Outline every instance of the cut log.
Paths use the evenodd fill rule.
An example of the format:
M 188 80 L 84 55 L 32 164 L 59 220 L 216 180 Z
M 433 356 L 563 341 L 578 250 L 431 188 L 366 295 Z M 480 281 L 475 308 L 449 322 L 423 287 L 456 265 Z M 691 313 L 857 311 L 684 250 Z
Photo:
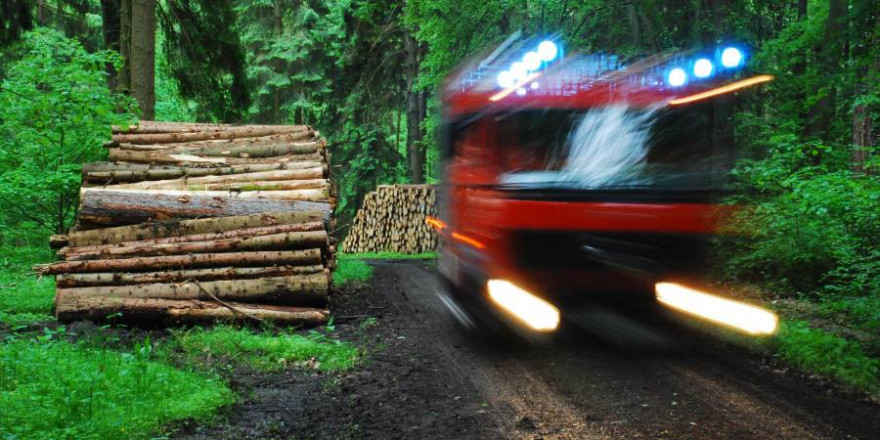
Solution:
M 325 324 L 329 316 L 329 311 L 321 309 L 246 304 L 229 302 L 225 305 L 212 301 L 121 298 L 92 297 L 60 294 L 56 299 L 56 316 L 59 321 L 68 322 L 79 320 L 90 320 L 100 322 L 108 322 L 108 315 L 117 316 L 111 320 L 154 325 L 200 322 L 221 319 L 253 321 L 269 321 L 279 324 L 309 327 Z
M 273 143 L 238 145 L 231 145 L 227 143 L 208 148 L 167 148 L 163 145 L 120 144 L 117 148 L 126 151 L 149 153 L 166 153 L 170 155 L 187 155 L 207 157 L 238 157 L 242 158 L 257 157 L 273 157 L 291 155 L 313 154 L 318 152 L 320 148 L 318 142 L 273 142 Z
M 311 162 L 322 161 L 323 157 L 319 154 L 293 154 L 282 156 L 248 158 L 226 157 L 210 157 L 164 151 L 144 151 L 126 150 L 118 148 L 111 148 L 108 152 L 108 158 L 112 161 L 157 164 L 203 164 L 236 165 L 261 164 L 276 164 L 288 162 L 306 161 Z
M 300 180 L 313 181 L 319 179 L 326 184 L 323 178 L 324 170 L 319 167 L 304 169 L 262 171 L 250 173 L 205 176 L 182 179 L 174 179 L 154 181 L 148 181 L 115 185 L 106 188 L 113 189 L 160 190 L 185 189 L 192 187 L 203 187 L 210 184 L 227 184 L 237 182 L 247 182 Z
M 58 251 L 57 255 L 63 259 L 73 259 L 78 260 L 103 258 L 107 255 L 112 255 L 124 252 L 130 252 L 135 249 L 165 245 L 192 242 L 204 242 L 216 240 L 239 238 L 247 238 L 293 232 L 318 231 L 323 232 L 324 228 L 322 222 L 308 222 L 302 223 L 233 230 L 217 233 L 195 234 L 126 242 L 115 244 L 74 247 L 66 247 Z
M 301 191 L 300 196 L 295 199 L 302 200 L 325 201 L 331 199 L 330 195 L 331 187 L 328 181 L 320 179 L 314 179 L 310 180 L 291 180 L 240 182 L 197 184 L 189 184 L 186 189 L 192 191 Z
M 200 241 L 177 243 L 151 244 L 136 246 L 113 247 L 104 249 L 100 252 L 84 252 L 66 256 L 67 261 L 78 261 L 102 259 L 111 259 L 198 253 L 213 253 L 252 250 L 291 250 L 321 248 L 327 246 L 327 232 L 321 231 L 295 232 L 240 238 L 229 238 L 206 241 Z
M 320 249 L 310 249 L 306 250 L 282 251 L 240 252 L 197 254 L 193 255 L 179 255 L 121 259 L 74 261 L 65 261 L 35 266 L 34 270 L 41 274 L 79 273 L 125 271 L 155 271 L 165 269 L 199 268 L 224 266 L 247 267 L 285 265 L 314 265 L 321 264 L 322 253 Z
M 183 153 L 198 155 L 229 155 L 227 154 L 219 154 L 232 150 L 237 150 L 244 153 L 250 148 L 296 144 L 304 145 L 308 144 L 313 146 L 317 149 L 322 149 L 327 145 L 324 140 L 318 139 L 310 132 L 295 133 L 240 139 L 202 141 L 164 144 L 138 144 L 111 142 L 104 147 L 113 147 L 126 150 L 145 151 L 161 151 Z
M 325 216 L 319 212 L 293 212 L 291 213 L 263 213 L 250 215 L 188 220 L 182 220 L 174 219 L 162 221 L 154 221 L 142 224 L 86 231 L 73 231 L 69 233 L 68 238 L 70 246 L 77 247 L 119 243 L 159 238 L 191 235 L 198 234 L 221 233 L 227 231 L 283 225 L 297 224 L 307 222 L 321 222 Z
M 214 175 L 242 174 L 278 170 L 301 170 L 320 167 L 323 173 L 315 178 L 322 178 L 327 176 L 328 170 L 327 166 L 318 161 L 307 161 L 267 164 L 260 164 L 229 166 L 222 165 L 200 166 L 201 167 L 118 163 L 105 162 L 83 165 L 83 177 L 85 181 L 96 183 L 123 182 L 136 182 L 198 177 Z
M 138 273 L 113 272 L 61 274 L 56 277 L 56 287 L 61 288 L 121 285 L 160 283 L 173 283 L 191 280 L 206 281 L 236 279 L 248 279 L 324 273 L 330 273 L 320 265 L 311 266 L 282 266 L 242 268 L 231 267 Z
M 170 283 L 162 283 L 110 286 L 79 287 L 58 289 L 58 295 L 70 295 L 98 297 L 181 299 L 194 299 L 209 300 L 214 299 L 292 305 L 325 305 L 329 288 L 329 278 L 325 273 L 318 274 L 239 280 L 229 280 Z
M 260 129 L 273 130 L 277 132 L 282 132 L 296 126 L 284 125 L 247 125 L 202 123 L 170 122 L 154 121 L 141 121 L 136 125 L 131 125 L 126 127 L 112 126 L 113 134 L 143 134 L 174 133 L 233 130 L 247 128 L 256 128 Z M 300 127 L 307 128 L 306 126 L 298 126 Z
M 208 140 L 231 139 L 257 137 L 267 136 L 285 133 L 313 133 L 309 127 L 305 126 L 289 126 L 266 128 L 244 126 L 241 128 L 233 128 L 217 131 L 205 131 L 174 133 L 140 134 L 121 134 L 113 135 L 113 142 L 124 143 L 141 144 L 178 143 Z
M 55 249 L 61 248 L 65 246 L 69 243 L 69 237 L 66 235 L 56 234 L 52 234 L 49 241 L 50 248 Z
M 243 215 L 270 212 L 279 212 L 318 211 L 328 220 L 333 205 L 329 202 L 295 200 L 302 195 L 291 191 L 258 191 L 237 193 L 214 191 L 157 191 L 93 188 L 81 188 L 79 217 L 81 229 L 93 225 L 122 225 L 138 223 L 156 219 L 213 217 Z

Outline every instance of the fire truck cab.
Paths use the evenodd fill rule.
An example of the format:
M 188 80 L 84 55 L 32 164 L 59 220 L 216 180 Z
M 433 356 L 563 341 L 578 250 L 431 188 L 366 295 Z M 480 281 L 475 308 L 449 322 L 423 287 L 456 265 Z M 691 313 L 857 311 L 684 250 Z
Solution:
M 448 80 L 443 92 L 442 156 L 439 216 L 434 222 L 442 236 L 438 267 L 455 301 L 476 318 L 502 318 L 506 323 L 540 333 L 555 330 L 568 307 L 587 301 L 608 300 L 651 305 L 656 282 L 700 276 L 705 267 L 707 240 L 718 231 L 718 222 L 732 209 L 719 203 L 734 156 L 729 103 L 731 92 L 773 79 L 769 77 L 740 78 L 745 53 L 734 45 L 696 53 L 658 55 L 626 64 L 610 55 L 564 57 L 559 43 L 552 41 L 515 43 L 509 40 L 494 52 L 463 67 Z

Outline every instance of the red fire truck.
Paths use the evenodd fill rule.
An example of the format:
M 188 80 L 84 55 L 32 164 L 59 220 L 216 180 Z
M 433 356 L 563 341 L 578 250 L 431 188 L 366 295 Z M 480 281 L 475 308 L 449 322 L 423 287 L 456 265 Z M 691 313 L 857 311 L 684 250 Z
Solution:
M 697 280 L 705 267 L 707 239 L 717 232 L 718 223 L 731 209 L 719 203 L 734 156 L 730 118 L 732 92 L 772 80 L 772 76 L 743 76 L 746 53 L 737 46 L 727 45 L 700 52 L 658 55 L 626 63 L 611 55 L 565 57 L 560 43 L 552 40 L 522 42 L 511 38 L 495 51 L 468 64 L 448 79 L 443 91 L 442 166 L 439 218 L 429 220 L 444 236 L 438 264 L 459 314 L 538 332 L 554 331 L 568 309 L 586 301 L 618 300 L 631 304 L 654 304 L 664 283 Z

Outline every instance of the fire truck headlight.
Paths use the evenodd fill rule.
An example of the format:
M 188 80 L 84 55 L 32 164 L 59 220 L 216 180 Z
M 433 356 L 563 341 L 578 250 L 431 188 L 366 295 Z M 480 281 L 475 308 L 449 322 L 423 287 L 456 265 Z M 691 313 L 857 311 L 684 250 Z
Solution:
M 709 77 L 712 73 L 714 68 L 712 64 L 708 59 L 703 58 L 696 61 L 694 65 L 693 71 L 695 76 L 699 78 L 704 78 Z
M 558 327 L 560 320 L 560 314 L 558 309 L 546 301 L 528 292 L 505 280 L 494 279 L 488 281 L 487 288 L 490 299 L 501 308 L 536 331 L 553 331 Z
M 662 282 L 656 284 L 655 288 L 657 301 L 667 306 L 713 322 L 729 326 L 754 335 L 762 334 L 766 335 L 775 333 L 778 323 L 778 317 L 773 313 L 760 307 L 724 298 L 674 283 Z
M 667 81 L 670 86 L 676 87 L 684 85 L 687 79 L 687 74 L 683 69 L 679 68 L 674 68 L 668 73 Z
M 497 77 L 497 82 L 500 87 L 504 88 L 508 88 L 513 86 L 516 82 L 515 78 L 511 72 L 506 70 L 499 73 Z
M 530 51 L 525 54 L 523 58 L 523 63 L 529 71 L 534 71 L 538 69 L 541 65 L 541 59 L 537 52 Z
M 733 47 L 729 47 L 724 49 L 721 56 L 721 62 L 724 67 L 729 68 L 737 67 L 741 64 L 743 60 L 743 56 L 742 52 L 738 49 Z
M 537 54 L 539 55 L 541 61 L 547 62 L 551 61 L 555 59 L 558 53 L 558 48 L 556 44 L 549 40 L 545 40 L 540 43 L 537 50 Z

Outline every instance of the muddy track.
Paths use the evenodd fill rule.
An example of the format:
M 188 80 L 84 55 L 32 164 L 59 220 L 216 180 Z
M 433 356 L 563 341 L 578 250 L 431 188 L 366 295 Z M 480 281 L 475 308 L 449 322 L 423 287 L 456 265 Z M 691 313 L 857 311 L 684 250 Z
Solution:
M 330 439 L 342 438 L 483 439 L 598 439 L 643 438 L 702 439 L 816 439 L 875 438 L 880 430 L 880 406 L 843 394 L 792 373 L 783 373 L 771 362 L 707 338 L 679 333 L 675 337 L 690 337 L 688 348 L 657 353 L 623 351 L 582 332 L 569 332 L 551 346 L 520 348 L 492 345 L 459 328 L 437 294 L 440 287 L 434 270 L 420 262 L 374 262 L 375 276 L 371 286 L 349 294 L 339 300 L 338 316 L 371 314 L 380 318 L 370 337 L 381 347 L 364 367 L 327 385 L 327 377 L 286 374 L 244 385 L 253 390 L 249 398 L 230 409 L 226 419 L 212 426 L 184 429 L 181 438 L 267 438 Z M 353 331 L 358 321 L 352 320 L 345 331 Z

